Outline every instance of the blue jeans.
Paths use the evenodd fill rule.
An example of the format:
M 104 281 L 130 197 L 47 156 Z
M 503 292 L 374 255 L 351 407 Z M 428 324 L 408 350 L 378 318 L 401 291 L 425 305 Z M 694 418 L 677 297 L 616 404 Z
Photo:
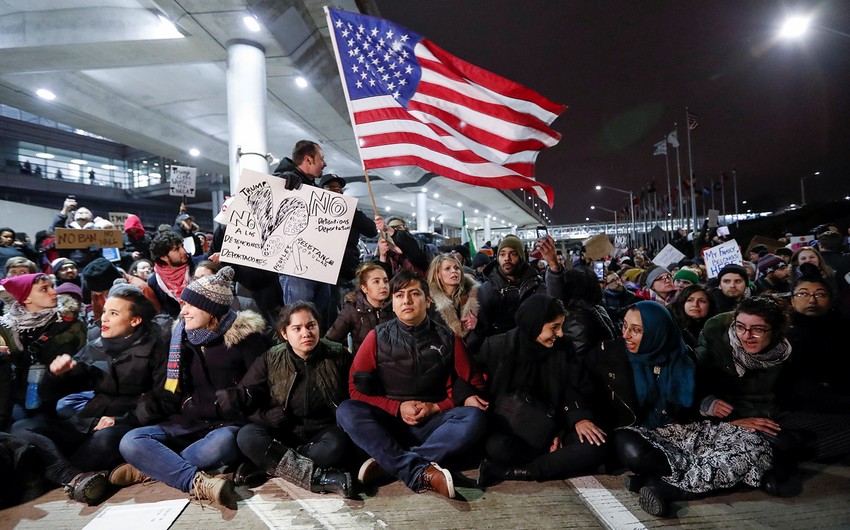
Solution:
M 286 306 L 296 301 L 305 301 L 312 302 L 316 307 L 323 321 L 320 323 L 323 329 L 327 329 L 333 323 L 329 321 L 329 310 L 331 302 L 331 288 L 337 288 L 328 284 L 291 275 L 279 274 L 279 280 L 283 294 L 283 301 Z
M 120 452 L 126 461 L 145 474 L 154 479 L 186 492 L 191 490 L 194 478 L 199 470 L 216 468 L 234 463 L 241 457 L 236 442 L 237 426 L 221 427 L 210 432 L 203 438 L 193 443 L 178 454 L 166 445 L 171 438 L 160 426 L 147 426 L 132 430 L 123 437 L 120 444 Z
M 472 407 L 457 407 L 430 417 L 425 423 L 414 426 L 409 425 L 379 408 L 362 401 L 351 399 L 342 403 L 337 410 L 337 422 L 353 441 L 379 463 L 389 474 L 397 477 L 413 490 L 418 490 L 419 475 L 433 462 L 439 463 L 449 456 L 461 453 L 474 445 L 486 433 L 486 417 L 482 410 Z

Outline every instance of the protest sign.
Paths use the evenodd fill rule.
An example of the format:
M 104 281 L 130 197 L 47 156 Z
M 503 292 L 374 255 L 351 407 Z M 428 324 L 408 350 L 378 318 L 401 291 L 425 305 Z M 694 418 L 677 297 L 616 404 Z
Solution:
M 310 186 L 303 186 L 297 190 L 285 190 L 283 179 L 244 169 L 239 178 L 240 188 L 226 214 L 226 230 L 221 251 L 221 260 L 331 284 L 336 283 L 358 199 Z
M 717 235 L 722 237 L 729 236 L 730 232 L 728 226 L 720 226 L 718 227 L 717 228 Z
M 713 247 L 704 249 L 703 254 L 708 278 L 714 278 L 725 265 L 732 264 L 743 265 L 743 258 L 737 241 L 733 239 L 720 245 Z
M 802 247 L 806 246 L 810 246 L 814 239 L 814 236 L 792 236 L 789 238 L 789 243 L 786 248 L 790 248 L 793 251 L 795 251 Z
M 72 229 L 56 228 L 56 249 L 82 249 L 91 247 L 112 248 L 123 248 L 122 230 L 112 229 L 101 230 L 99 229 Z
M 171 165 L 173 166 L 166 166 L 170 186 L 169 195 L 174 196 L 195 197 L 196 183 L 196 168 L 192 167 Z
M 130 214 L 126 212 L 108 212 L 108 220 L 118 229 L 122 231 L 124 230 L 124 226 L 127 218 Z
M 708 209 L 708 227 L 713 228 L 718 226 L 718 222 L 720 211 L 715 209 Z
M 751 249 L 757 245 L 762 244 L 767 248 L 768 252 L 774 253 L 776 249 L 783 247 L 787 244 L 783 242 L 775 239 L 762 236 L 754 236 L 750 242 L 747 248 L 747 254 L 751 253 Z
M 586 240 L 582 243 L 585 248 L 585 256 L 592 260 L 600 260 L 612 254 L 614 250 L 614 246 L 610 242 L 608 235 L 604 233 L 600 233 Z
M 652 261 L 655 264 L 670 269 L 670 265 L 678 262 L 685 258 L 685 255 L 673 246 L 671 244 L 667 244 L 655 257 Z

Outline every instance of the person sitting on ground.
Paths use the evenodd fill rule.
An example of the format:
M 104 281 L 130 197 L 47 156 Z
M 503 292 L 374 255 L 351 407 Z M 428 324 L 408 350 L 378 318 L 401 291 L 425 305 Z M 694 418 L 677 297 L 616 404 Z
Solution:
M 428 282 L 433 304 L 430 316 L 433 320 L 447 326 L 458 336 L 463 338 L 476 327 L 478 310 L 478 294 L 479 284 L 462 272 L 462 263 L 452 254 L 440 254 L 433 259 L 428 269 L 426 278 Z
M 82 390 L 94 389 L 93 395 L 75 416 L 65 419 L 54 418 L 45 415 L 16 422 L 12 427 L 12 433 L 37 447 L 45 464 L 44 475 L 49 484 L 63 485 L 70 499 L 94 505 L 101 502 L 109 493 L 107 471 L 124 462 L 118 449 L 121 438 L 134 427 L 157 422 L 178 405 L 166 395 L 164 388 L 168 346 L 153 322 L 156 310 L 138 288 L 125 283 L 111 288 L 105 304 L 100 337 L 89 343 L 74 356 L 63 354 L 53 360 L 39 391 L 48 401 Z
M 732 487 L 742 482 L 754 487 L 759 486 L 762 476 L 771 466 L 771 450 L 769 444 L 757 434 L 741 426 L 710 421 L 688 423 L 694 418 L 696 374 L 694 362 L 670 314 L 659 305 L 647 301 L 636 304 L 626 315 L 623 332 L 631 373 L 622 383 L 631 386 L 637 398 L 634 409 L 638 413 L 635 425 L 618 429 L 614 434 L 614 445 L 621 462 L 635 474 L 626 478 L 627 489 L 640 493 L 639 504 L 645 512 L 658 516 L 668 515 L 673 501 Z
M 337 410 L 337 422 L 356 444 L 371 456 L 359 469 L 358 480 L 368 486 L 375 486 L 393 476 L 415 492 L 434 491 L 448 498 L 456 496 L 451 472 L 441 466 L 448 457 L 460 454 L 475 446 L 486 430 L 486 420 L 483 410 L 488 404 L 477 395 L 484 390 L 484 379 L 471 365 L 462 341 L 443 325 L 431 321 L 427 314 L 430 298 L 428 284 L 422 277 L 410 271 L 401 271 L 389 282 L 393 308 L 397 318 L 379 325 L 368 335 L 355 356 L 350 373 L 349 391 L 352 398 L 342 403 Z
M 686 287 L 679 291 L 673 303 L 667 307 L 680 330 L 684 341 L 691 348 L 695 348 L 700 334 L 706 322 L 716 314 L 712 298 L 708 294 L 707 288 L 698 284 L 694 284 Z
M 370 331 L 380 324 L 395 318 L 389 298 L 389 282 L 385 269 L 376 263 L 364 263 L 357 270 L 355 279 L 358 289 L 349 293 L 345 297 L 343 307 L 336 320 L 326 334 L 325 338 L 331 341 L 345 343 L 349 333 L 351 337 L 352 351 L 357 352 Z
M 14 299 L 0 320 L 0 335 L 6 351 L 0 358 L 0 429 L 4 430 L 14 421 L 35 416 L 46 410 L 54 410 L 55 403 L 43 403 L 37 391 L 47 369 L 53 359 L 63 354 L 71 355 L 79 351 L 86 342 L 85 326 L 78 319 L 64 320 L 59 314 L 57 306 L 57 296 L 52 280 L 47 274 L 35 273 L 0 280 L 0 284 Z
M 769 292 L 780 294 L 790 292 L 790 287 L 788 281 L 789 269 L 784 260 L 774 254 L 767 253 L 759 259 L 758 267 L 759 269 L 759 277 L 755 283 L 755 293 L 758 294 Z
M 242 427 L 237 434 L 237 445 L 250 462 L 240 466 L 234 478 L 237 484 L 254 483 L 255 478 L 279 477 L 311 492 L 331 492 L 350 497 L 352 491 L 351 474 L 337 470 L 347 459 L 351 441 L 336 424 L 335 414 L 338 405 L 348 398 L 348 377 L 352 356 L 341 344 L 320 338 L 319 314 L 312 303 L 296 302 L 284 308 L 275 327 L 283 343 L 273 347 L 256 360 L 237 387 L 219 392 L 218 404 L 224 411 L 233 410 L 245 414 L 259 411 L 251 417 L 251 423 Z
M 716 278 L 718 283 L 718 287 L 711 288 L 708 293 L 713 300 L 718 313 L 726 312 L 734 310 L 738 303 L 749 296 L 748 276 L 746 271 L 743 266 L 735 264 L 728 264 L 720 269 Z
M 209 260 L 202 260 L 196 264 L 193 280 L 196 280 L 202 277 L 216 274 L 224 265 L 220 262 L 216 262 Z M 242 296 L 234 295 L 232 306 L 233 311 L 251 310 L 262 315 L 257 303 L 253 298 Z
M 240 457 L 236 441 L 236 434 L 244 421 L 225 418 L 216 403 L 218 391 L 232 386 L 242 378 L 253 363 L 268 347 L 263 335 L 265 323 L 261 316 L 250 311 L 237 313 L 231 310 L 233 269 L 225 266 L 218 274 L 194 280 L 180 294 L 182 302 L 181 318 L 173 327 L 164 389 L 179 397 L 183 404 L 180 410 L 158 425 L 137 428 L 126 434 L 119 445 L 127 465 L 109 476 L 115 486 L 125 486 L 152 478 L 185 492 L 200 500 L 208 500 L 224 505 L 231 502 L 234 485 L 232 480 L 210 476 L 204 471 L 236 463 Z
M 488 376 L 488 386 L 491 403 L 491 430 L 485 445 L 486 456 L 479 468 L 478 486 L 483 487 L 497 480 L 532 480 L 541 481 L 568 477 L 592 470 L 602 463 L 606 456 L 605 433 L 593 423 L 593 416 L 582 394 L 589 392 L 590 381 L 578 363 L 570 362 L 573 355 L 571 342 L 564 338 L 563 328 L 566 310 L 560 300 L 544 294 L 535 294 L 522 303 L 517 313 L 517 327 L 507 333 L 488 337 L 474 358 Z

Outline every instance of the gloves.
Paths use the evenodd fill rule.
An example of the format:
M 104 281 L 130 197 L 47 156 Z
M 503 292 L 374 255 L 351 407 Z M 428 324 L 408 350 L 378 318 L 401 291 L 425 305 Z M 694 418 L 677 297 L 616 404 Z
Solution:
M 296 173 L 292 172 L 288 172 L 283 175 L 285 179 L 285 189 L 291 191 L 296 189 L 300 189 L 301 185 L 301 179 Z

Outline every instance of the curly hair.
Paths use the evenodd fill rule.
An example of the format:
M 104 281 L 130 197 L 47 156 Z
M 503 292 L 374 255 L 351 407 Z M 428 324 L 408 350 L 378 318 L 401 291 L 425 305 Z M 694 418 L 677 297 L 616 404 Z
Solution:
M 151 243 L 150 250 L 154 263 L 161 262 L 161 258 L 168 255 L 169 252 L 183 245 L 183 237 L 171 231 L 161 233 L 155 237 Z
M 734 313 L 735 320 L 741 314 L 760 316 L 772 328 L 773 334 L 773 343 L 777 342 L 784 337 L 788 329 L 789 321 L 784 305 L 777 297 L 770 295 L 760 295 L 742 300 L 738 305 Z

